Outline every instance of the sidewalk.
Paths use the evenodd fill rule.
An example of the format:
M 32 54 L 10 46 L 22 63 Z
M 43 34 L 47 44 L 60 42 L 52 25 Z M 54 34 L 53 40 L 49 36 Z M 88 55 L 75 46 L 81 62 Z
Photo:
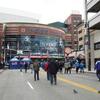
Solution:
M 95 75 L 96 71 L 93 69 L 90 70 L 92 71 L 88 71 L 87 67 L 84 71 L 88 73 L 94 73 Z
M 84 70 L 85 73 L 91 73 L 95 74 L 97 72 L 93 69 L 90 70 L 92 71 L 88 71 L 88 69 L 86 68 Z M 75 71 L 77 69 L 72 69 Z

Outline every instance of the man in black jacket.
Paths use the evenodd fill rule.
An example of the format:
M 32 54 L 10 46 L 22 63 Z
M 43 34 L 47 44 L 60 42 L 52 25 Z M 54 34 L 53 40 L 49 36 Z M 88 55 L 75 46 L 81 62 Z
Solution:
M 48 71 L 50 74 L 50 81 L 52 85 L 53 83 L 53 79 L 54 81 L 55 86 L 57 83 L 57 75 L 56 77 L 58 70 L 58 66 L 57 62 L 52 59 L 51 59 L 48 64 Z

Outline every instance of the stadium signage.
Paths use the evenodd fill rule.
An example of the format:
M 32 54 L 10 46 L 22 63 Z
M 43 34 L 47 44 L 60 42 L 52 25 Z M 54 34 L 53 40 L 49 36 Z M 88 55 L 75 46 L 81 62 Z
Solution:
M 21 27 L 20 32 L 23 34 L 28 34 L 26 33 L 30 34 L 34 34 L 45 35 L 49 35 L 62 36 L 63 35 L 61 31 L 57 30 L 50 29 L 48 28 L 34 27 Z

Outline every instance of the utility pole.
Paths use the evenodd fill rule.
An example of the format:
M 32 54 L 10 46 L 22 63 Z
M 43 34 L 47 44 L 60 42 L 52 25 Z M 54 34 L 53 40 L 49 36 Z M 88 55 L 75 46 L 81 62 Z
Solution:
M 86 39 L 84 40 L 88 40 L 84 42 L 87 42 L 85 46 L 85 54 L 86 66 L 90 72 L 91 70 L 91 55 L 90 48 L 91 50 L 90 45 L 90 36 L 89 27 L 88 18 L 87 5 L 87 0 L 84 0 L 85 8 L 85 18 L 84 22 L 85 30 Z
M 5 43 L 3 43 L 4 55 L 3 53 L 4 59 L 4 64 L 6 61 L 6 48 L 5 37 L 6 25 L 4 22 L 3 27 L 3 40 L 4 38 L 3 42 Z

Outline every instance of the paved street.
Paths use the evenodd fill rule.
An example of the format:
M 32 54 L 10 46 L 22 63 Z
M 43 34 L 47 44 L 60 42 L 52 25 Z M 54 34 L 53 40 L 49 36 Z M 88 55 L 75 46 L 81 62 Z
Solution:
M 24 71 L 22 72 L 21 72 L 18 70 L 6 70 L 1 73 L 0 74 L 0 100 L 99 100 L 100 98 L 100 94 L 98 94 L 98 90 L 100 90 L 100 83 L 97 79 L 95 75 L 96 74 L 89 73 L 81 74 L 77 74 L 74 72 L 71 73 L 73 74 L 62 74 L 58 73 L 58 80 L 57 85 L 51 85 L 49 81 L 46 80 L 46 73 L 42 70 L 41 69 L 40 76 L 40 80 L 35 82 L 33 76 L 33 75 L 30 70 L 25 75 Z

